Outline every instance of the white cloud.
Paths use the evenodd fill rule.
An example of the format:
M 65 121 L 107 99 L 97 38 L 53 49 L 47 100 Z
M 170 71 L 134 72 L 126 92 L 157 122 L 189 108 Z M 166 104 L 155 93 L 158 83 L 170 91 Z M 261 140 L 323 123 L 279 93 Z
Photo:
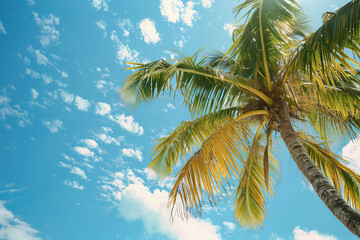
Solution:
M 135 133 L 139 135 L 142 135 L 144 131 L 142 126 L 139 125 L 139 123 L 135 122 L 133 117 L 131 116 L 126 116 L 123 114 L 120 115 L 118 114 L 114 116 L 110 115 L 110 119 L 117 123 L 124 129 L 130 132 Z
M 31 61 L 26 55 L 24 58 L 24 62 L 26 65 L 30 65 Z
M 4 206 L 4 201 L 0 201 L 0 239 L 15 240 L 41 240 L 41 238 L 37 237 L 38 231 L 30 226 L 29 224 L 25 222 L 14 216 L 14 214 Z
M 161 12 L 161 16 L 162 15 L 166 17 L 168 21 L 175 23 L 180 21 L 180 18 L 186 25 L 191 26 L 193 26 L 193 22 L 194 18 L 198 15 L 196 11 L 193 8 L 195 4 L 194 2 L 190 1 L 186 3 L 186 5 L 180 0 L 161 0 L 160 8 Z M 204 2 L 203 5 L 204 7 Z
M 50 13 L 48 17 L 39 18 L 38 13 L 33 12 L 34 18 L 36 23 L 40 26 L 42 35 L 39 38 L 41 43 L 43 47 L 46 47 L 50 45 L 56 45 L 58 42 L 60 35 L 59 31 L 55 28 L 60 22 L 59 18 L 58 18 L 51 14 Z
M 179 21 L 181 12 L 183 11 L 184 4 L 183 3 L 181 0 L 161 0 L 160 8 L 161 12 L 161 16 L 162 15 L 166 17 L 168 21 L 175 23 Z
M 20 189 L 10 188 L 12 189 L 8 189 L 0 191 L 0 194 L 4 194 L 4 193 L 8 194 L 17 193 L 15 192 L 20 192 L 24 189 Z M 1 228 L 1 224 L 0 222 L 0 226 Z M 1 238 L 1 234 L 0 236 Z
M 133 28 L 133 26 L 130 20 L 131 19 L 119 19 L 117 22 L 118 27 L 123 30 L 123 36 L 128 37 L 130 34 L 130 30 L 134 29 Z
M 25 69 L 25 74 L 30 76 L 31 78 L 36 79 L 40 79 L 40 78 L 42 79 L 44 84 L 49 84 L 54 80 L 51 77 L 46 74 L 41 74 L 32 69 L 28 68 Z
M 115 44 L 120 44 L 120 40 L 117 35 L 117 32 L 114 30 L 113 30 L 111 35 L 110 38 Z
M 166 50 L 165 49 L 164 53 L 169 55 L 170 57 L 170 59 L 174 59 L 176 55 L 177 54 L 172 51 Z M 167 59 L 164 55 L 162 58 Z
M 55 59 L 59 61 L 63 59 L 59 56 L 55 54 L 51 53 L 49 54 Z
M 168 103 L 167 106 L 169 109 L 175 109 L 176 108 L 175 105 L 174 105 L 170 103 Z
M 61 73 L 61 77 L 65 79 L 68 78 L 68 73 L 63 71 Z
M 57 91 L 53 91 L 51 92 L 47 92 L 48 96 L 49 96 L 54 99 L 58 99 L 58 95 Z
M 111 106 L 109 104 L 101 102 L 96 103 L 95 114 L 99 114 L 99 115 L 103 116 L 110 113 L 111 109 Z
M 0 105 L 4 105 L 9 103 L 11 100 L 9 97 L 0 95 Z
M 280 237 L 275 233 L 271 233 L 270 238 L 272 240 L 285 240 L 285 239 Z
M 28 68 L 25 69 L 25 74 L 28 75 L 29 75 L 33 78 L 35 79 L 39 79 L 41 75 L 37 72 L 32 69 Z
M 223 224 L 224 225 L 226 226 L 227 230 L 231 231 L 235 231 L 233 230 L 237 227 L 236 226 L 234 223 L 226 221 L 224 221 Z
M 96 24 L 103 32 L 103 36 L 106 37 L 107 35 L 107 30 L 106 32 L 107 25 L 105 21 L 103 20 L 99 20 L 101 21 L 97 21 Z
M 356 168 L 356 169 L 360 174 L 360 137 L 359 137 L 349 142 L 342 150 L 342 156 L 347 159 L 349 160 L 351 165 Z
M 91 139 L 86 139 L 82 141 L 88 146 L 86 147 L 92 148 L 96 148 L 94 149 L 98 148 L 98 144 L 95 140 Z
M 26 126 L 25 122 L 21 120 L 19 121 L 18 122 L 19 126 L 23 128 Z
M 116 56 L 120 64 L 122 64 L 125 62 L 139 62 L 139 57 L 138 59 L 139 53 L 139 52 L 130 48 L 128 45 L 122 43 L 118 37 L 116 32 L 114 29 L 110 37 L 113 42 L 114 42 L 117 49 L 117 51 Z
M 223 28 L 226 32 L 227 30 L 229 34 L 229 36 L 232 36 L 232 34 L 234 30 L 236 27 L 235 25 L 229 23 L 225 23 L 223 27 Z
M 16 118 L 20 121 L 18 122 L 21 127 L 25 127 L 25 124 L 29 124 L 31 123 L 27 112 L 22 110 L 20 106 L 16 104 L 15 105 L 11 104 L 11 100 L 10 98 L 6 96 L 0 95 L 0 115 L 2 120 L 6 120 L 8 116 L 15 118 Z
M 120 141 L 123 140 L 123 137 L 121 137 L 118 139 L 115 138 L 111 136 L 109 136 L 107 132 L 105 133 L 101 133 L 96 135 L 98 139 L 99 139 L 105 143 L 108 144 L 114 144 L 118 146 L 120 145 Z
M 123 147 L 122 152 L 125 156 L 132 157 L 136 157 L 141 163 L 142 159 L 142 152 L 140 150 L 136 149 L 135 150 L 130 148 L 124 148 Z
M 39 65 L 43 65 L 45 66 L 47 65 L 49 61 L 47 57 L 43 54 L 39 51 L 41 50 L 35 50 L 34 52 L 37 62 Z
M 39 95 L 39 94 L 35 89 L 31 89 L 31 95 L 33 99 L 37 99 Z
M 178 47 L 180 48 L 178 49 L 182 49 L 184 45 L 184 44 L 186 41 L 183 36 L 183 39 L 178 41 L 174 41 L 174 45 Z
M 87 180 L 87 177 L 84 171 L 78 167 L 74 166 L 71 170 L 71 173 L 79 176 L 85 180 Z
M 55 120 L 49 121 L 43 120 L 43 124 L 47 127 L 52 134 L 55 133 L 56 133 L 60 130 L 58 129 L 62 129 L 64 128 L 63 126 L 63 122 L 57 119 L 53 119 Z
M 53 80 L 51 77 L 46 74 L 41 74 L 41 77 L 45 85 L 46 84 L 50 84 Z
M 76 146 L 74 149 L 77 153 L 86 157 L 94 157 L 94 152 L 93 152 L 86 147 L 84 147 Z
M 36 4 L 35 1 L 36 0 L 29 0 L 27 1 L 29 6 L 32 6 Z
M 303 179 L 301 183 L 303 188 L 302 187 L 303 192 L 304 190 L 308 190 L 312 192 L 313 193 L 314 193 L 314 189 L 313 187 L 307 179 L 304 180 Z
M 98 10 L 104 9 L 103 10 L 103 11 L 107 11 L 109 10 L 108 5 L 106 1 L 107 0 L 89 0 L 91 1 L 91 5 Z
M 145 173 L 147 179 L 150 180 L 156 181 L 159 187 L 160 186 L 162 188 L 167 187 L 165 188 L 171 189 L 174 184 L 175 178 L 170 176 L 169 176 L 165 178 L 158 178 L 156 172 L 150 168 L 145 168 L 143 171 L 139 170 L 138 171 L 138 172 L 143 173 Z
M 308 239 L 315 240 L 337 240 L 337 238 L 335 236 L 326 234 L 321 234 L 314 230 L 309 231 L 305 230 L 302 230 L 298 225 L 294 230 L 293 232 L 294 236 L 294 240 L 310 240 Z
M 159 33 L 157 33 L 157 31 L 155 27 L 155 23 L 151 20 L 148 18 L 146 18 L 141 21 L 139 25 L 141 30 L 142 35 L 144 39 L 144 40 L 147 44 L 154 43 L 154 44 L 160 41 Z
M 202 4 L 203 7 L 206 8 L 210 8 L 212 6 L 213 0 L 201 0 Z
M 109 185 L 105 185 L 103 188 L 110 192 L 113 199 L 122 217 L 130 222 L 137 221 L 142 221 L 148 234 L 161 234 L 171 239 L 186 240 L 200 239 L 213 240 L 220 240 L 221 238 L 219 231 L 220 227 L 212 224 L 210 220 L 206 219 L 206 220 L 190 218 L 186 221 L 175 217 L 173 224 L 169 222 L 169 212 L 167 208 L 168 198 L 169 192 L 157 189 L 151 192 L 148 187 L 144 186 L 144 181 L 140 178 L 136 177 L 132 171 L 128 171 L 126 178 L 123 175 L 115 176 L 114 181 Z M 127 181 L 130 183 L 127 187 L 123 181 Z
M 119 61 L 121 64 L 125 62 L 138 62 L 139 60 L 138 61 L 139 52 L 133 49 L 130 49 L 128 45 L 125 45 L 120 43 L 118 47 L 118 50 L 116 56 Z
M 114 84 L 112 82 L 103 80 L 98 80 L 100 81 L 96 81 L 96 85 L 97 89 L 103 93 L 104 95 L 105 97 L 106 95 L 110 90 L 114 89 Z
M 2 21 L 0 19 L 0 33 L 5 34 L 6 36 L 7 33 L 5 29 Z
M 84 188 L 85 187 L 81 185 L 76 181 L 71 181 L 65 180 L 64 183 L 66 186 L 69 186 L 79 190 L 83 190 Z
M 197 13 L 193 8 L 195 4 L 195 3 L 190 1 L 186 3 L 186 7 L 185 7 L 183 12 L 181 16 L 181 18 L 185 24 L 191 27 L 193 26 L 193 22 L 195 18 L 196 18 L 198 14 Z
M 88 100 L 84 99 L 79 96 L 77 96 L 75 97 L 75 101 L 74 103 L 77 108 L 82 111 L 88 111 L 88 107 L 89 108 L 91 104 Z
M 71 104 L 73 101 L 75 97 L 74 94 L 69 93 L 65 90 L 60 90 L 60 95 L 62 99 L 65 103 Z
M 59 165 L 64 168 L 70 169 L 70 171 L 71 173 L 79 176 L 83 179 L 86 180 L 88 179 L 84 171 L 80 168 L 75 166 L 71 166 L 70 164 L 67 164 L 63 162 L 59 162 Z
M 105 67 L 103 72 L 105 73 L 101 74 L 101 78 L 109 78 L 111 76 L 109 68 Z

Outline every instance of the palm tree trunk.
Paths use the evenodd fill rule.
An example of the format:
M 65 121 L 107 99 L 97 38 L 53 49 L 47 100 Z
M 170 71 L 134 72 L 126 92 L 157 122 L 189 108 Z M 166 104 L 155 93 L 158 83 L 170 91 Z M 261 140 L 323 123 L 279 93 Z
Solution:
M 311 160 L 306 150 L 297 136 L 289 121 L 285 118 L 282 118 L 278 129 L 290 153 L 300 170 L 309 181 L 320 198 L 330 210 L 347 228 L 357 236 L 360 237 L 360 214 L 349 206 L 342 197 L 323 174 L 316 165 L 313 160 Z

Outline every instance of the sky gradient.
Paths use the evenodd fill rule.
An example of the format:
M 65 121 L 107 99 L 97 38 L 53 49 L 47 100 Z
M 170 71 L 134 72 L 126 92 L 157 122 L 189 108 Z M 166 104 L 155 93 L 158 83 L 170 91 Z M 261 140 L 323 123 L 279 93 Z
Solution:
M 123 62 L 146 62 L 162 59 L 173 59 L 180 56 L 168 47 L 189 56 L 205 46 L 204 54 L 217 50 L 224 51 L 230 46 L 232 25 L 235 21 L 232 9 L 240 2 L 227 0 L 136 0 L 128 1 L 106 0 L 51 0 L 0 0 L 0 216 L 0 239 L 21 240 L 74 240 L 117 239 L 134 240 L 138 239 L 221 240 L 245 239 L 296 240 L 312 239 L 317 240 L 346 240 L 357 239 L 331 213 L 321 201 L 298 169 L 280 140 L 276 154 L 280 160 L 282 173 L 275 188 L 275 193 L 267 203 L 267 216 L 263 226 L 257 230 L 241 228 L 233 218 L 232 200 L 227 197 L 216 207 L 204 206 L 202 217 L 190 219 L 186 222 L 176 218 L 170 225 L 167 207 L 167 196 L 174 180 L 173 175 L 159 182 L 152 171 L 147 168 L 155 140 L 164 136 L 176 127 L 181 121 L 190 119 L 190 114 L 181 104 L 181 98 L 171 99 L 166 97 L 131 110 L 121 103 L 118 92 L 124 81 L 132 72 L 123 70 L 128 66 Z M 321 14 L 327 10 L 333 11 L 349 1 L 301 0 L 300 4 L 309 18 L 310 29 L 315 30 L 322 23 Z M 334 140 L 334 151 L 350 160 L 354 169 L 360 173 L 360 151 L 359 144 L 347 141 L 338 142 Z

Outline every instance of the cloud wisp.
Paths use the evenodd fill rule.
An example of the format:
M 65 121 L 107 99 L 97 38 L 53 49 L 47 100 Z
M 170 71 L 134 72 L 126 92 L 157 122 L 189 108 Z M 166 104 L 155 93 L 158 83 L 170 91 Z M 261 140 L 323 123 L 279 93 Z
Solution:
M 4 34 L 5 36 L 7 33 L 4 26 L 2 21 L 0 19 L 0 33 Z
M 56 28 L 60 23 L 60 19 L 51 14 L 48 15 L 48 17 L 44 17 L 40 18 L 38 14 L 39 13 L 33 12 L 34 19 L 36 23 L 40 26 L 41 35 L 39 37 L 41 45 L 45 48 L 51 45 L 57 45 L 59 42 L 60 33 Z
M 41 239 L 38 235 L 39 231 L 33 228 L 27 223 L 14 216 L 14 214 L 4 206 L 5 202 L 4 201 L 0 201 L 0 239 L 17 240 L 41 240 Z
M 139 125 L 139 123 L 134 121 L 134 117 L 130 115 L 131 116 L 125 116 L 125 114 L 118 114 L 116 115 L 111 115 L 109 116 L 110 120 L 111 120 L 120 125 L 121 128 L 130 132 L 138 135 L 142 135 L 144 132 L 144 131 L 143 127 Z
M 172 239 L 185 240 L 201 239 L 214 240 L 221 240 L 220 230 L 220 226 L 215 225 L 208 219 L 204 220 L 194 218 L 190 218 L 186 221 L 176 218 L 174 219 L 173 223 L 169 223 L 169 213 L 167 209 L 168 196 L 169 192 L 157 189 L 152 191 L 144 185 L 144 181 L 138 177 L 130 170 L 126 174 L 119 172 L 114 174 L 112 182 L 102 186 L 102 187 L 107 193 L 109 198 L 113 199 L 113 203 L 118 209 L 121 216 L 130 222 L 137 221 L 141 221 L 144 225 L 146 231 L 149 235 L 156 234 L 160 234 Z
M 54 120 L 43 120 L 43 125 L 44 123 L 45 127 L 47 127 L 50 132 L 51 133 L 53 134 L 59 132 L 60 129 L 64 129 L 63 124 L 63 122 L 62 121 L 57 119 L 52 119 Z

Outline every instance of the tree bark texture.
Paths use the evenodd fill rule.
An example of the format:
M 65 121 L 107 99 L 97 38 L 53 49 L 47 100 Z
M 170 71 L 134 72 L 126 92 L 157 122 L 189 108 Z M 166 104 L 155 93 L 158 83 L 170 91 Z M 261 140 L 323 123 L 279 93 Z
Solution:
M 300 170 L 309 181 L 320 198 L 335 216 L 353 233 L 360 238 L 360 214 L 349 206 L 346 202 L 320 170 L 308 154 L 305 148 L 297 136 L 291 124 L 287 119 L 282 118 L 278 129 L 293 159 L 296 163 Z

